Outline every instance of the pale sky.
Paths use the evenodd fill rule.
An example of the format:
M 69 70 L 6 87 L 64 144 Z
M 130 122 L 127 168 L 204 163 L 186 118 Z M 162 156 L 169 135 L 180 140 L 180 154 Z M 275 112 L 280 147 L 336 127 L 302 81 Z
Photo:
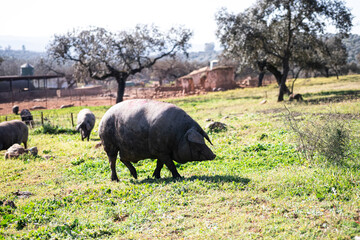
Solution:
M 181 25 L 192 30 L 194 34 L 191 43 L 196 50 L 204 50 L 203 45 L 208 42 L 217 42 L 215 34 L 216 29 L 215 14 L 221 7 L 226 7 L 230 12 L 237 13 L 242 11 L 254 4 L 256 0 L 183 0 L 179 1 L 163 0 L 65 0 L 58 1 L 50 0 L 3 0 L 0 4 L 1 11 L 0 18 L 1 27 L 0 30 L 0 45 L 4 48 L 10 45 L 12 49 L 20 49 L 23 44 L 27 50 L 44 51 L 46 46 L 55 34 L 63 34 L 76 28 L 86 28 L 90 26 L 103 27 L 114 32 L 133 28 L 137 24 L 153 24 L 160 27 L 164 31 L 173 26 L 177 26 Z M 346 0 L 346 5 L 351 9 L 352 13 L 355 17 L 352 33 L 360 35 L 360 0 Z

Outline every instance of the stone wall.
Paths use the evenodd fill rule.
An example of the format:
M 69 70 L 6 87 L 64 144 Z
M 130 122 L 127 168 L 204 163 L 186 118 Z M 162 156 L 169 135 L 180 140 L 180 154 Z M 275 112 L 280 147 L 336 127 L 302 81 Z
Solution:
M 94 95 L 98 95 L 103 93 L 102 86 L 93 86 L 89 87 L 85 87 L 70 89 L 60 89 L 56 90 L 56 93 L 57 97 L 61 97 L 76 96 L 85 96 Z
M 211 70 L 207 67 L 197 70 L 185 76 L 178 79 L 177 82 L 183 89 L 186 92 L 194 91 L 195 87 L 209 91 L 215 90 L 219 88 L 226 89 L 231 89 L 237 86 L 234 80 L 234 68 L 230 67 L 223 66 L 219 66 L 214 68 Z
M 234 80 L 234 68 L 228 67 L 218 67 L 220 68 L 215 68 L 211 71 L 208 72 L 207 79 L 212 90 L 213 89 L 220 88 L 227 89 L 231 89 L 236 87 L 236 84 Z

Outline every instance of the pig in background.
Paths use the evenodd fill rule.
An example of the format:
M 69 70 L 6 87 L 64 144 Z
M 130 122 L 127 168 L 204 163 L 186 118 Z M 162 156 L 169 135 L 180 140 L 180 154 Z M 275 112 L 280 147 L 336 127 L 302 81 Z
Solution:
M 213 160 L 216 156 L 205 143 L 204 138 L 211 142 L 207 134 L 186 112 L 172 104 L 150 100 L 136 99 L 122 102 L 115 105 L 106 112 L 101 121 L 99 127 L 99 136 L 109 159 L 111 170 L 111 180 L 119 181 L 116 171 L 116 165 L 117 155 L 119 152 L 120 160 L 127 167 L 134 178 L 137 178 L 137 172 L 131 162 L 137 162 L 145 158 L 157 159 L 157 165 L 153 175 L 156 178 L 160 178 L 160 173 L 164 163 L 175 178 L 181 177 L 176 168 L 173 160 L 180 163 L 185 163 L 191 161 L 196 161 Z
M 29 109 L 23 109 L 20 113 L 21 119 L 25 124 L 30 126 L 32 128 L 34 125 L 33 117 Z
M 16 143 L 19 144 L 23 143 L 26 149 L 27 148 L 28 134 L 28 128 L 26 124 L 19 120 L 11 120 L 13 121 L 9 121 L 0 123 L 0 150 L 5 150 L 12 146 L 12 145 Z
M 77 122 L 76 131 L 80 131 L 82 142 L 86 137 L 88 142 L 91 132 L 94 127 L 95 123 L 95 115 L 88 109 L 83 109 L 78 113 L 77 118 Z

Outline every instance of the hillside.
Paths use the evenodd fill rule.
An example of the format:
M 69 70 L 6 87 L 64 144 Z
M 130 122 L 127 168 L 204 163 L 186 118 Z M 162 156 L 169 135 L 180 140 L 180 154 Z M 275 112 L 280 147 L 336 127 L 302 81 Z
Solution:
M 218 58 L 218 57 L 221 53 L 221 51 L 200 51 L 198 52 L 190 52 L 189 55 L 188 61 L 193 61 L 201 63 L 208 63 L 212 60 L 214 60 Z
M 348 60 L 347 58 L 348 63 L 349 63 L 353 62 L 358 63 L 356 59 L 356 55 L 360 54 L 360 35 L 352 34 L 349 37 L 349 38 L 343 40 L 343 42 L 345 45 L 348 52 Z
M 5 58 L 20 59 L 26 61 L 32 61 L 37 59 L 41 57 L 45 57 L 47 53 L 43 52 L 39 52 L 23 50 L 14 50 L 8 49 L 4 50 L 0 49 L 0 55 L 1 57 L 7 59 Z

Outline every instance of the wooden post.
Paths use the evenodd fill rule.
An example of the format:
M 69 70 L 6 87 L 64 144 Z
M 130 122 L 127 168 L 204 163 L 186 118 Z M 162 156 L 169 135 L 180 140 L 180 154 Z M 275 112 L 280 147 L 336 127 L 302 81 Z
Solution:
M 5 121 L 7 121 L 7 116 L 5 116 Z
M 43 127 L 44 125 L 43 112 L 41 112 L 41 123 Z
M 44 82 L 45 94 L 46 104 L 46 108 L 48 108 L 47 99 L 47 80 L 46 78 Z
M 12 86 L 13 88 L 12 83 L 12 79 L 10 79 L 10 84 L 11 98 L 12 107 L 14 104 L 14 96 L 13 90 Z
M 71 113 L 71 118 L 72 126 L 74 127 L 73 113 Z

